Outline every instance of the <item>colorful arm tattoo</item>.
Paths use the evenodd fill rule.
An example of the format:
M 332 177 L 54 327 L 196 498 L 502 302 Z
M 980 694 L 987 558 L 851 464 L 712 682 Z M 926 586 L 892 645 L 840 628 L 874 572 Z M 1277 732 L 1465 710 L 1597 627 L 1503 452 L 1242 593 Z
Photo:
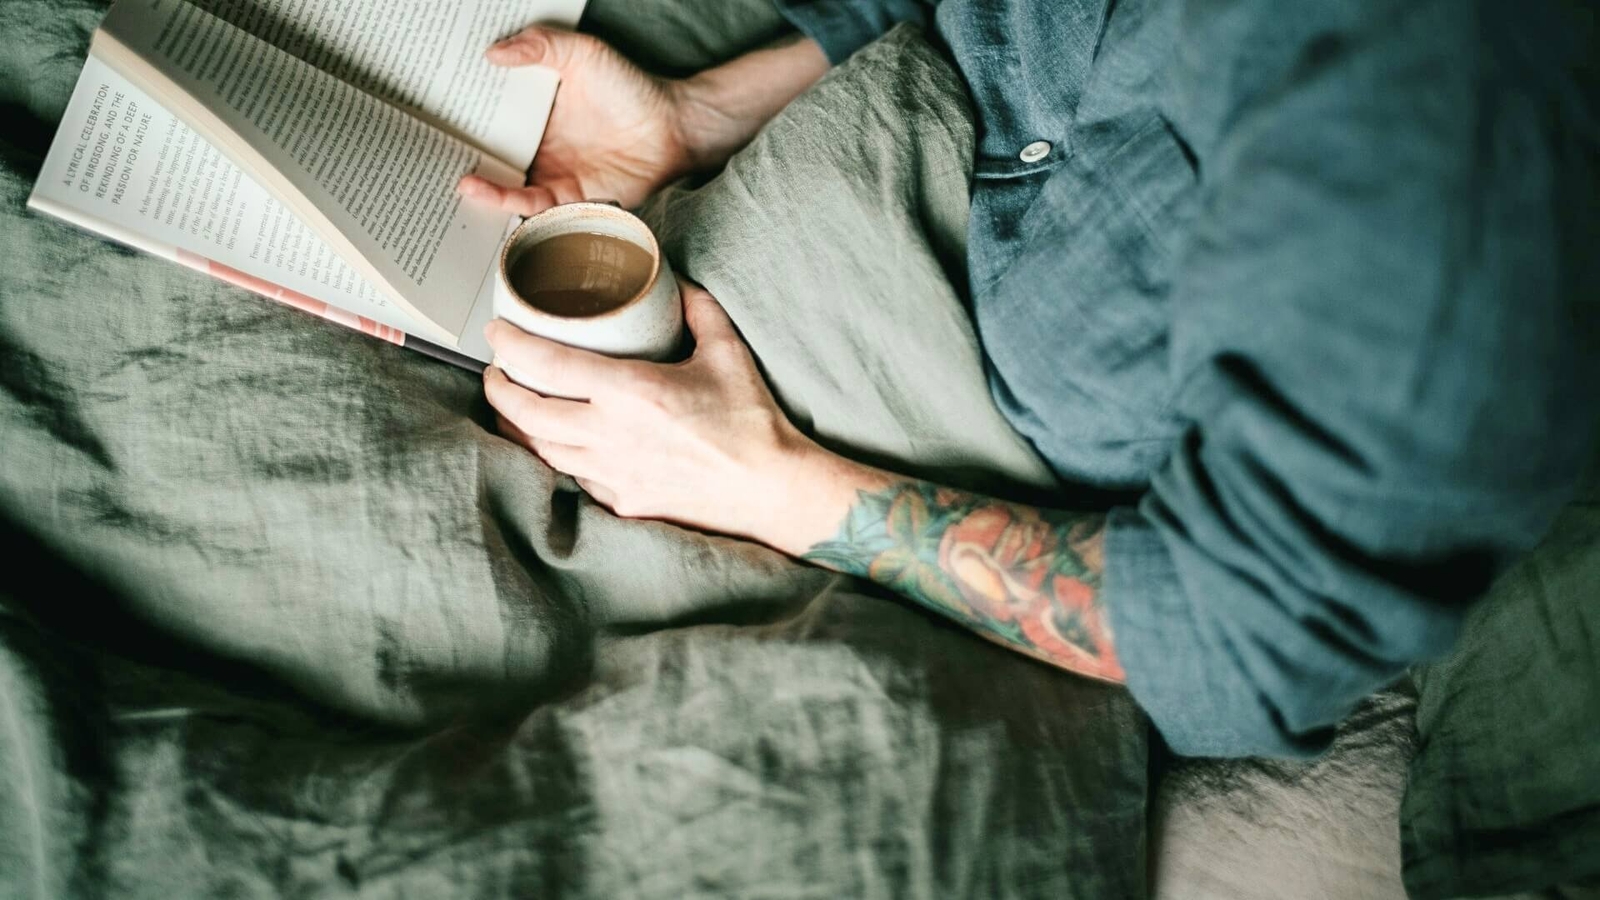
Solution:
M 901 482 L 878 492 L 860 491 L 835 538 L 813 546 L 803 558 L 837 571 L 868 578 L 953 619 L 999 643 L 1082 675 L 1118 682 L 1125 680 L 1098 595 L 1103 567 L 1104 517 L 1031 508 L 921 482 Z

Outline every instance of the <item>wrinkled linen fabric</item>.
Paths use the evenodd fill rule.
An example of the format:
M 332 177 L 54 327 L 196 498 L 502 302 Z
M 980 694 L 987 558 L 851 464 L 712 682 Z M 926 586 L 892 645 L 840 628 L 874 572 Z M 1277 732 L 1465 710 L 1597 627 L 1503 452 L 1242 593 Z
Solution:
M 1401 881 L 1400 806 L 1416 741 L 1414 722 L 1416 695 L 1408 681 L 1365 700 L 1339 727 L 1329 752 L 1314 760 L 1162 758 L 1151 803 L 1151 896 L 1156 900 L 1405 900 L 1407 893 Z
M 1124 690 L 1076 678 L 999 649 L 897 599 L 746 543 L 608 515 L 523 450 L 496 436 L 476 377 L 344 331 L 22 209 L 103 5 L 16 0 L 0 7 L 0 258 L 0 516 L 12 565 L 0 621 L 0 896 L 747 897 L 934 896 L 1141 897 L 1145 891 L 1146 722 Z M 958 292 L 973 125 L 959 80 L 916 30 L 893 33 L 795 103 L 718 178 L 669 192 L 647 209 L 680 271 L 707 284 L 727 305 L 795 419 L 828 442 L 908 472 L 1028 496 L 1050 485 L 1050 474 L 995 410 Z M 667 67 L 728 54 L 778 27 L 762 4 L 720 4 L 716 16 L 640 16 L 597 2 L 590 21 L 630 31 L 632 46 L 671 45 Z
M 1539 547 L 1498 581 L 1494 591 L 1469 617 L 1460 646 L 1449 658 L 1416 673 L 1421 691 L 1416 715 L 1421 747 L 1411 764 L 1401 819 L 1405 886 L 1413 900 L 1432 900 L 1538 890 L 1560 881 L 1572 896 L 1600 899 L 1600 463 L 1598 459 L 1578 500 L 1568 506 Z

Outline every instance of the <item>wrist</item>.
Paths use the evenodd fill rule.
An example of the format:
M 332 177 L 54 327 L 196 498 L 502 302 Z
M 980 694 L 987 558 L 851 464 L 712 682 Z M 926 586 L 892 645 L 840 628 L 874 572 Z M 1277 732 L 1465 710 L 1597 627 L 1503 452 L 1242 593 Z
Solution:
M 718 78 L 713 75 L 714 69 L 684 79 L 670 82 L 667 88 L 672 99 L 674 137 L 681 151 L 682 170 L 678 175 L 717 169 L 755 133 L 760 123 L 752 125 L 741 121 L 728 107 Z
M 770 45 L 684 79 L 666 83 L 674 108 L 672 126 L 690 172 L 717 168 L 752 139 L 759 130 L 787 104 L 828 71 L 827 57 L 815 40 L 794 33 Z
M 742 535 L 793 556 L 801 556 L 817 544 L 833 537 L 862 490 L 878 490 L 893 481 L 893 476 L 835 454 L 796 432 L 791 440 L 782 441 L 767 454 L 743 495 L 753 500 L 743 518 Z

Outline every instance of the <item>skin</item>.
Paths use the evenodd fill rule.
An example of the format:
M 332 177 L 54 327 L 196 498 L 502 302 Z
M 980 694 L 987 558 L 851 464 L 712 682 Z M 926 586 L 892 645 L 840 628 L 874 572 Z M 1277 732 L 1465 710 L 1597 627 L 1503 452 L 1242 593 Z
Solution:
M 997 643 L 1079 675 L 1115 682 L 1125 680 L 1099 596 L 1103 570 L 1104 517 L 1026 506 L 901 476 L 835 455 L 799 431 L 780 410 L 731 320 L 710 293 L 684 280 L 685 318 L 696 344 L 692 357 L 674 365 L 614 359 L 532 336 L 501 320 L 485 332 L 496 353 L 516 369 L 538 372 L 554 393 L 591 399 L 574 401 L 540 395 L 514 384 L 495 366 L 485 371 L 484 385 L 502 434 L 569 476 L 617 516 L 651 518 L 755 541 L 829 569 L 873 580 Z M 559 70 L 563 82 L 527 187 L 511 191 L 468 177 L 460 187 L 467 198 L 525 215 L 584 197 L 609 197 L 631 207 L 676 176 L 720 165 L 778 111 L 826 71 L 827 61 L 814 41 L 792 38 L 679 82 L 655 79 L 594 38 L 533 27 L 489 50 L 490 61 L 502 65 L 546 64 Z
M 511 191 L 473 175 L 462 180 L 460 190 L 467 198 L 528 217 L 553 205 L 593 198 L 615 199 L 625 207 L 635 207 L 659 187 L 688 173 L 716 168 L 751 139 L 762 125 L 828 70 L 827 59 L 816 42 L 790 37 L 684 80 L 661 79 L 647 73 L 592 36 L 535 26 L 490 47 L 485 58 L 499 66 L 542 65 L 556 70 L 562 82 L 526 188 Z

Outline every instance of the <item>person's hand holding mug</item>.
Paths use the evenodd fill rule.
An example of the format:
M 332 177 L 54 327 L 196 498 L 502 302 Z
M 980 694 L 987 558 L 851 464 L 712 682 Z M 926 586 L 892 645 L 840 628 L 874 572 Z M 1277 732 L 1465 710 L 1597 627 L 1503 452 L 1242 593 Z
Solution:
M 828 62 L 817 42 L 795 35 L 681 81 L 652 76 L 594 37 L 535 26 L 489 49 L 488 59 L 498 65 L 544 65 L 557 70 L 562 81 L 526 187 L 511 190 L 468 175 L 460 189 L 470 201 L 489 203 L 527 218 L 510 237 L 502 254 L 495 297 L 497 319 L 487 330 L 496 361 L 484 374 L 487 397 L 500 414 L 501 433 L 534 451 L 553 467 L 574 476 L 597 500 L 623 515 L 657 517 L 786 546 L 802 547 L 795 535 L 758 533 L 757 526 L 789 522 L 796 534 L 832 526 L 837 516 L 824 504 L 818 516 L 799 515 L 801 509 L 855 496 L 852 489 L 816 490 L 817 479 L 797 477 L 799 467 L 828 474 L 840 462 L 805 438 L 783 417 L 726 313 L 703 289 L 685 283 L 682 294 L 649 228 L 625 211 L 583 201 L 601 198 L 634 208 L 662 185 L 689 172 L 718 167 L 754 136 L 760 127 L 827 70 Z M 619 305 L 594 314 L 568 314 L 540 301 L 540 288 L 575 287 L 561 280 L 582 266 L 545 266 L 530 285 L 518 286 L 518 260 L 557 235 L 597 234 L 631 243 L 657 263 Z M 696 341 L 691 357 L 674 363 L 646 361 L 671 357 L 685 319 Z M 808 485 L 792 497 L 781 486 Z M 768 515 L 775 501 L 786 515 Z
M 486 334 L 498 361 L 484 372 L 485 394 L 497 413 L 500 434 L 536 453 L 549 467 L 572 476 L 587 493 L 618 516 L 652 518 L 758 541 L 797 556 L 831 534 L 860 489 L 887 484 L 887 475 L 826 451 L 787 420 L 731 319 L 709 292 L 689 281 L 680 282 L 685 319 L 694 344 L 690 357 L 673 363 L 618 359 L 530 334 L 502 320 L 491 323 Z M 512 380 L 501 366 L 541 374 L 544 392 L 527 389 Z
M 542 65 L 558 71 L 561 82 L 526 188 L 508 189 L 471 174 L 462 180 L 459 190 L 472 201 L 497 205 L 514 214 L 530 216 L 555 205 L 589 199 L 606 198 L 632 209 L 667 182 L 693 171 L 715 168 L 748 142 L 766 121 L 826 71 L 828 62 L 815 41 L 794 36 L 683 80 L 663 79 L 647 73 L 596 37 L 535 25 L 491 47 L 485 55 L 492 64 L 504 66 Z

